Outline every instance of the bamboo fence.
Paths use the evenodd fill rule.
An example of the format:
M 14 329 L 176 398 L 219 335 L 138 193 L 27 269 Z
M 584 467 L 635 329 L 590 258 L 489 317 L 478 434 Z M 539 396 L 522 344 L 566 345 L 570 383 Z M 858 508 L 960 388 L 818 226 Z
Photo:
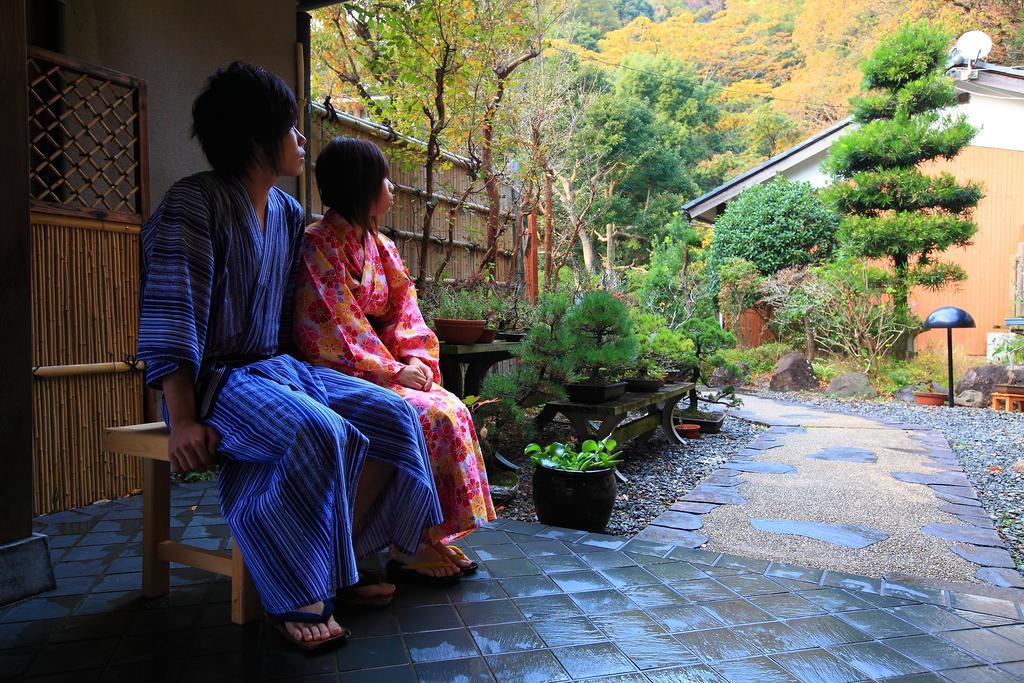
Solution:
M 392 135 L 380 126 L 341 112 L 336 112 L 336 120 L 328 120 L 327 111 L 320 105 L 312 104 L 311 129 L 308 137 L 308 156 L 314 160 L 325 144 L 338 135 L 371 139 L 381 147 L 391 166 L 391 179 L 396 185 L 394 205 L 381 230 L 395 241 L 410 272 L 416 275 L 419 261 L 423 213 L 427 197 L 424 191 L 425 175 L 419 154 L 424 147 L 422 142 L 412 138 Z M 482 183 L 477 180 L 478 190 L 470 195 L 455 212 L 452 255 L 443 272 L 444 279 L 459 281 L 467 279 L 477 272 L 486 249 L 487 207 L 482 205 Z M 472 183 L 470 160 L 445 152 L 435 174 L 435 192 L 433 198 L 438 204 L 432 220 L 427 272 L 431 278 L 445 257 L 450 210 Z M 502 225 L 505 229 L 499 238 L 494 275 L 496 282 L 507 282 L 514 277 L 513 233 L 509 211 L 511 188 L 503 185 Z M 318 194 L 314 172 L 308 175 L 308 212 L 315 217 L 325 211 Z
M 135 458 L 103 452 L 101 442 L 104 427 L 144 422 L 144 389 L 140 366 L 133 361 L 138 335 L 140 264 L 139 230 L 148 209 L 148 180 L 146 160 L 145 87 L 140 80 L 34 48 L 29 53 L 29 115 L 32 203 L 33 478 L 36 515 L 122 496 L 141 486 L 141 466 Z

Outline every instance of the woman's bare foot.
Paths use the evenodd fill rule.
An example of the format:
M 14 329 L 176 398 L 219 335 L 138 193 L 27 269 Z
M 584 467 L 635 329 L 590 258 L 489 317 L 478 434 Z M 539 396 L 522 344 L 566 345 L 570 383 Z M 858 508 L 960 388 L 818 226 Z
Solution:
M 396 587 L 394 584 L 383 582 L 353 586 L 348 589 L 360 598 L 368 600 L 383 599 L 393 597 L 396 591 Z
M 436 577 L 449 577 L 460 573 L 461 569 L 449 559 L 447 553 L 441 554 L 433 545 L 426 543 L 421 543 L 415 555 L 409 556 L 392 549 L 392 558 L 406 564 L 425 562 L 442 562 L 444 566 L 424 568 L 416 568 L 411 570 L 427 576 Z
M 461 570 L 471 567 L 473 562 L 464 556 L 457 553 L 443 543 L 439 542 L 431 545 L 437 552 L 445 557 Z
M 344 629 L 337 623 L 332 615 L 323 623 L 285 622 L 285 628 L 294 639 L 306 642 L 315 642 L 324 640 L 344 634 Z M 305 612 L 320 615 L 323 609 L 323 602 L 318 602 L 294 611 Z

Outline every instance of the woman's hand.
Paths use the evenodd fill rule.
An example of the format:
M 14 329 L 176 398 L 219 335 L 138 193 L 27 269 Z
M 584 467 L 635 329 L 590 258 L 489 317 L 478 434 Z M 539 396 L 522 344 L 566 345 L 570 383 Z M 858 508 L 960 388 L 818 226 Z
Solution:
M 424 391 L 429 391 L 432 386 L 433 379 L 431 370 L 420 360 L 413 358 L 395 377 L 395 382 L 402 386 L 413 389 Z
M 215 429 L 197 421 L 187 421 L 174 425 L 170 435 L 168 453 L 172 471 L 179 473 L 191 471 L 206 471 L 213 470 L 216 464 L 215 453 L 221 439 Z

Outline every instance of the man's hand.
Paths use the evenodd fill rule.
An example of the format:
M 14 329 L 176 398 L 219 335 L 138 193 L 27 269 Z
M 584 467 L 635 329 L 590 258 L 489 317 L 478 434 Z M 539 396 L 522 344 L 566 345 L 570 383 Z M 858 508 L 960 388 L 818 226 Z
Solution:
M 216 464 L 215 453 L 221 439 L 215 429 L 197 421 L 174 425 L 170 435 L 168 453 L 172 471 L 179 473 L 191 471 L 208 471 L 213 470 Z

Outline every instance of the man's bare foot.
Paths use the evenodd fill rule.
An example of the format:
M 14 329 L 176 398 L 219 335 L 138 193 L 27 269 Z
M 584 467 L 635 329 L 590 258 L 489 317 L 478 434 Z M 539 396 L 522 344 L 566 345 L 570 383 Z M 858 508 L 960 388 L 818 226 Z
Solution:
M 415 555 L 409 556 L 392 550 L 392 558 L 405 564 L 435 562 L 443 564 L 443 566 L 410 569 L 425 576 L 438 577 L 449 577 L 460 573 L 461 569 L 450 560 L 446 554 L 441 554 L 432 544 L 421 543 Z
M 285 622 L 285 628 L 294 639 L 306 642 L 316 642 L 344 634 L 344 629 L 337 623 L 332 615 L 323 623 Z M 306 612 L 319 615 L 323 609 L 323 603 L 319 602 L 294 610 L 300 612 Z

